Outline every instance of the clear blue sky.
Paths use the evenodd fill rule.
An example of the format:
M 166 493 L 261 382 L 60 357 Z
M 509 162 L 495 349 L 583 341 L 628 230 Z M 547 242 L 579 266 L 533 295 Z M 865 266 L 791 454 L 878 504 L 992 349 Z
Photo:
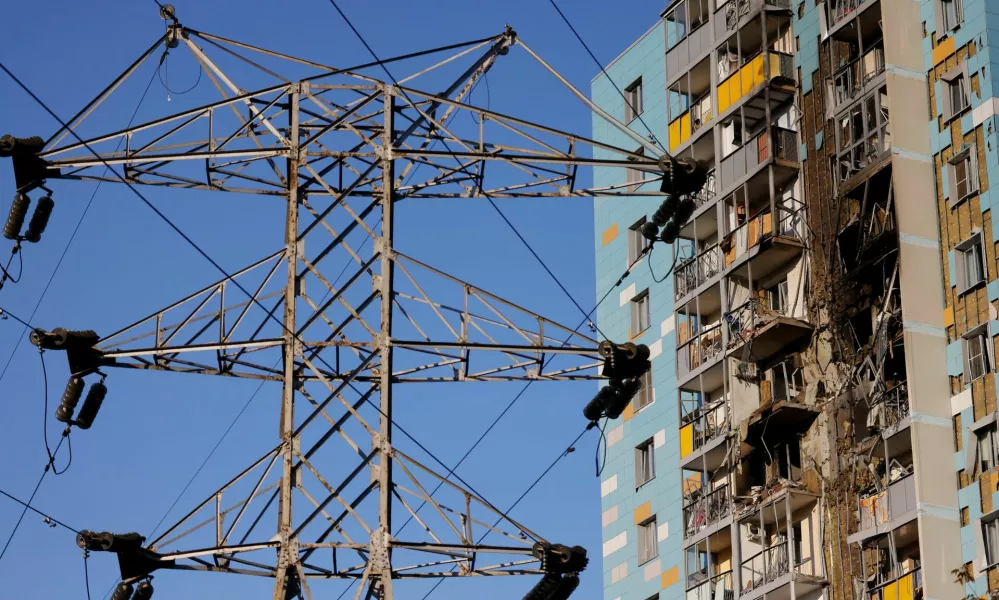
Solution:
M 67 475 L 47 477 L 34 504 L 76 528 L 149 532 L 254 389 L 256 382 L 189 375 L 111 370 L 108 399 L 93 429 L 74 433 L 74 463 Z M 218 273 L 123 186 L 104 185 L 33 322 L 44 327 L 92 328 L 106 334 L 218 278 Z M 0 59 L 63 118 L 70 117 L 163 32 L 153 0 L 107 0 L 84 3 L 58 0 L 4 4 Z M 384 2 L 343 0 L 340 4 L 381 57 L 493 35 L 507 24 L 584 92 L 598 70 L 549 4 L 543 0 Z M 579 322 L 580 314 L 489 207 L 480 201 L 435 202 L 398 228 L 405 251 L 570 326 Z M 458 472 L 498 507 L 510 505 L 584 425 L 580 410 L 596 387 L 592 384 L 536 383 Z M 336 65 L 364 62 L 369 56 L 326 0 L 267 2 L 257 0 L 177 0 L 178 16 L 190 27 Z M 226 269 L 238 268 L 274 250 L 281 241 L 283 207 L 273 199 L 152 189 L 145 194 Z M 594 474 L 595 433 L 591 432 L 512 514 L 551 540 L 587 546 L 593 562 L 574 598 L 592 600 L 602 597 L 599 483 Z M 437 385 L 400 393 L 396 415 L 402 424 L 448 464 L 454 463 L 522 385 L 514 384 Z M 586 199 L 503 201 L 507 214 L 586 310 L 594 304 L 592 204 Z M 24 340 L 0 386 L 0 488 L 26 499 L 42 471 L 42 378 L 37 352 Z M 30 512 L 0 565 L 0 584 L 9 598 L 84 598 L 82 558 L 71 533 L 48 527 Z M 519 52 L 490 74 L 490 106 L 496 110 L 589 136 L 591 119 L 586 107 L 552 87 L 550 76 Z M 42 243 L 24 249 L 25 273 L 21 283 L 0 289 L 0 305 L 22 317 L 29 315 L 93 189 L 93 183 L 55 183 L 56 210 Z M 279 389 L 266 385 L 172 514 L 174 520 L 276 440 Z M 601 61 L 609 61 L 656 21 L 662 0 L 561 0 L 562 7 Z M 156 580 L 157 598 L 266 597 L 271 583 L 224 575 L 164 572 Z M 48 136 L 58 125 L 5 76 L 0 75 L 0 133 Z M 447 581 L 430 598 L 521 598 L 535 578 Z M 116 577 L 117 563 L 110 555 L 94 555 L 89 563 L 93 598 L 101 598 Z M 156 82 L 139 115 L 138 122 L 169 114 L 178 103 Z M 64 386 L 67 370 L 61 356 L 49 361 L 51 412 Z M 0 320 L 0 369 L 16 343 L 22 326 Z M 7 538 L 21 507 L 0 497 L 0 544 Z M 14 186 L 9 160 L 0 162 L 0 207 L 6 212 Z M 107 131 L 125 127 L 129 114 L 110 112 L 89 125 Z M 185 87 L 197 73 L 180 59 L 170 72 L 174 87 Z M 50 418 L 50 438 L 56 440 L 59 430 Z M 134 107 L 136 95 L 122 102 Z

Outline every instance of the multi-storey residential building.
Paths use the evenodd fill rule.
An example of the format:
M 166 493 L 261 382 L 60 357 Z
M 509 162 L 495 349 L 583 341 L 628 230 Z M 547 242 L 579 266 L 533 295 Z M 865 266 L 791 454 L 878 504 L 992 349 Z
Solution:
M 659 278 L 675 265 L 661 284 L 639 268 L 625 279 L 617 306 L 602 305 L 598 321 L 608 335 L 631 336 L 653 346 L 653 406 L 640 398 L 620 422 L 608 424 L 608 460 L 602 479 L 606 599 L 688 598 L 692 600 L 830 598 L 857 600 L 946 599 L 999 589 L 999 440 L 996 436 L 995 340 L 991 322 L 999 319 L 999 228 L 992 227 L 988 182 L 999 161 L 987 25 L 999 22 L 984 0 L 727 0 L 672 0 L 654 27 L 617 58 L 592 84 L 593 100 L 677 157 L 692 157 L 712 170 L 708 183 L 694 198 L 697 208 L 673 246 L 660 242 L 645 260 Z M 597 290 L 602 294 L 644 248 L 637 229 L 659 202 L 641 195 L 596 202 Z M 597 170 L 598 183 L 640 192 L 639 180 Z M 594 121 L 595 139 L 622 144 L 614 129 Z M 642 321 L 642 298 L 652 299 L 649 319 Z M 655 537 L 643 526 L 655 518 Z

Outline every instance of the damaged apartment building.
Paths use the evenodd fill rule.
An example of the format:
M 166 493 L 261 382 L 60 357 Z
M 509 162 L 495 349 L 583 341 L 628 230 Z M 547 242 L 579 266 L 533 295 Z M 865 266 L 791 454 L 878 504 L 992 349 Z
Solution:
M 999 181 L 999 82 L 991 70 L 999 60 L 999 1 L 975 0 L 671 0 L 652 27 L 591 82 L 593 101 L 676 156 L 693 158 L 712 169 L 706 186 L 694 196 L 696 210 L 672 246 L 659 242 L 650 256 L 640 230 L 662 199 L 649 195 L 595 200 L 597 291 L 601 295 L 630 267 L 630 275 L 596 315 L 603 332 L 650 345 L 653 365 L 631 407 L 607 428 L 607 459 L 601 481 L 605 599 L 778 600 L 950 600 L 999 594 L 999 444 L 995 374 L 999 309 L 999 229 L 993 222 L 989 181 Z M 638 192 L 659 188 L 640 174 L 596 169 L 596 183 Z M 594 139 L 627 147 L 628 139 L 595 118 Z

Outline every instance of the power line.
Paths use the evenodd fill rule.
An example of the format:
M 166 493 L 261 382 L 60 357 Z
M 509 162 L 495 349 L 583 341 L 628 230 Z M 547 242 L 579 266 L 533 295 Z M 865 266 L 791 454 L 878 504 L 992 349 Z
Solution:
M 610 76 L 600 62 L 562 11 L 558 6 L 554 0 L 548 0 L 552 5 L 597 66 L 610 83 L 618 92 L 627 106 L 631 104 L 628 100 L 625 94 Z M 649 133 L 652 139 L 664 152 L 669 157 L 669 153 L 652 130 L 644 120 L 640 113 L 635 116 L 646 129 Z
M 34 329 L 29 322 L 19 317 L 5 308 L 0 307 L 0 319 L 5 319 L 9 317 L 22 324 L 27 328 Z
M 99 180 L 62 252 L 36 304 L 27 320 L 32 321 L 51 286 L 67 254 L 69 249 L 81 227 L 84 219 L 89 211 L 103 182 Z M 0 374 L 1 382 L 11 364 L 14 356 L 28 329 L 34 329 L 26 324 L 17 343 L 13 347 L 4 367 Z M 156 76 L 154 71 L 126 127 L 131 127 L 141 107 Z M 117 152 L 124 141 L 120 140 L 115 150 Z M 106 175 L 110 167 L 106 167 L 102 177 Z
M 45 513 L 32 506 L 31 505 L 31 499 L 27 502 L 23 501 L 16 497 L 1 489 L 0 490 L 0 494 L 16 502 L 24 507 L 25 511 L 30 510 L 38 514 L 46 519 L 46 522 L 54 523 L 67 529 L 74 533 L 80 534 L 80 531 Z

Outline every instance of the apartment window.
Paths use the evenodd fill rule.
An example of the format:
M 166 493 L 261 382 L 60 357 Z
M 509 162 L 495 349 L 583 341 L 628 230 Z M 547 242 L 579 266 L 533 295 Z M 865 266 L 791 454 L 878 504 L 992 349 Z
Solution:
M 652 518 L 638 525 L 638 561 L 639 565 L 643 564 L 658 557 L 657 528 L 657 522 L 654 516 Z
M 973 145 L 965 149 L 950 160 L 950 203 L 953 206 L 979 190 L 977 160 L 977 148 Z
M 958 293 L 962 294 L 975 287 L 984 281 L 986 273 L 981 233 L 977 232 L 966 240 L 955 246 L 955 259 L 957 270 L 956 284 Z
M 776 285 L 766 290 L 767 304 L 770 309 L 780 314 L 785 314 L 788 304 L 788 283 L 786 279 Z
M 636 447 L 635 452 L 635 471 L 636 487 L 643 485 L 655 477 L 654 452 L 653 440 L 650 439 Z
M 649 293 L 647 289 L 631 300 L 631 337 L 635 337 L 650 327 L 650 308 Z
M 652 381 L 652 375 L 651 368 L 641 376 L 641 386 L 633 401 L 634 412 L 638 412 L 653 402 L 654 396 Z
M 937 35 L 951 31 L 963 22 L 963 0 L 941 0 L 940 4 L 942 31 Z
M 959 114 L 969 106 L 969 79 L 966 69 L 966 64 L 962 64 L 941 76 L 941 81 L 943 89 L 943 115 L 945 119 L 951 119 Z
M 999 520 L 994 516 L 987 521 L 983 520 L 982 525 L 984 542 L 987 561 L 989 566 L 996 564 L 999 560 Z
M 884 86 L 851 106 L 847 111 L 837 117 L 836 123 L 837 163 L 836 171 L 839 181 L 845 181 L 868 166 L 875 163 L 890 150 L 890 135 L 888 130 L 889 114 L 887 86 Z
M 978 463 L 979 473 L 988 473 L 999 464 L 999 457 L 996 456 L 999 451 L 999 445 L 996 438 L 996 425 L 992 424 L 982 428 L 975 432 L 977 439 L 977 443 Z
M 625 89 L 625 95 L 626 99 L 625 108 L 625 123 L 629 123 L 643 113 L 643 92 L 642 79 L 639 78 Z
M 644 172 L 636 168 L 628 167 L 626 170 L 626 178 L 627 190 L 633 192 L 639 189 L 644 179 Z M 644 148 L 639 147 L 633 154 L 639 157 L 644 156 Z M 634 157 L 629 157 L 629 160 L 638 160 Z
M 628 264 L 632 265 L 641 257 L 648 243 L 641 231 L 642 226 L 647 222 L 647 218 L 643 216 L 629 228 L 628 235 Z
M 990 359 L 987 346 L 987 339 L 985 331 L 977 332 L 965 338 L 966 351 L 968 371 L 971 382 L 983 376 L 991 370 Z

